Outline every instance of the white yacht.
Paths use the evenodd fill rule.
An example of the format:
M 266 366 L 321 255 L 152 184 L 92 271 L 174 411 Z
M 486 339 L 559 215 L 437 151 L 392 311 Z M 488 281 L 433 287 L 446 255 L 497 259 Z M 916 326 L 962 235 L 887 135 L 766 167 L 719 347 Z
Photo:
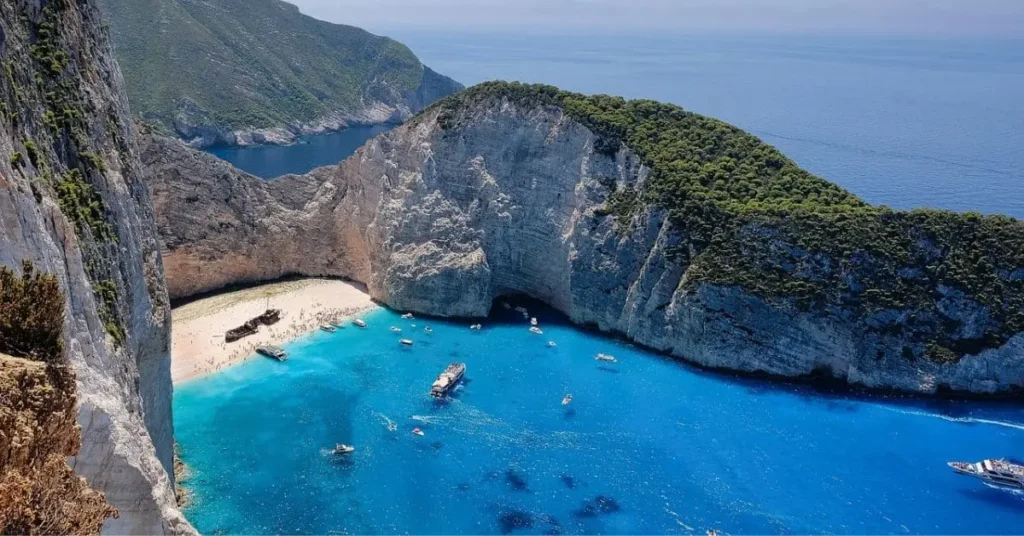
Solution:
M 413 341 L 409 339 L 401 339 L 400 342 L 400 344 L 407 346 L 413 346 Z
M 390 329 L 391 332 L 396 333 L 401 333 L 402 329 L 395 326 L 391 326 Z
M 531 333 L 538 334 L 543 334 L 543 332 L 540 328 L 536 326 L 532 326 L 529 330 Z
M 595 358 L 596 360 L 604 362 L 612 363 L 616 363 L 617 359 L 611 355 L 602 353 L 598 353 Z
M 362 328 L 366 328 L 367 326 L 366 322 L 363 320 L 359 318 L 352 320 L 352 323 L 358 327 Z
M 1024 489 L 1024 465 L 1001 459 L 986 459 L 980 462 L 971 463 L 963 462 L 948 462 L 948 466 L 952 468 L 956 473 L 974 477 L 992 485 L 1016 489 Z
M 352 446 L 348 445 L 339 443 L 337 444 L 332 452 L 336 455 L 347 455 L 352 454 L 356 449 Z

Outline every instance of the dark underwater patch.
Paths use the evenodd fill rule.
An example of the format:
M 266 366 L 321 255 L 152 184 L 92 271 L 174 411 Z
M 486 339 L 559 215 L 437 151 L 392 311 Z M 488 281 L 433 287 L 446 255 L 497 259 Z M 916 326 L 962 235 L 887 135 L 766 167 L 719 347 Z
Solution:
M 570 475 L 564 474 L 561 475 L 561 479 L 566 488 L 571 489 L 576 489 L 576 483 L 575 478 Z
M 534 521 L 533 516 L 529 513 L 518 509 L 507 511 L 498 516 L 497 520 L 503 534 L 508 534 L 519 529 L 531 529 L 534 525 Z
M 578 518 L 592 518 L 617 512 L 621 510 L 620 506 L 614 498 L 602 495 L 599 495 L 592 500 L 583 502 L 580 508 L 574 511 L 574 516 Z
M 521 492 L 529 492 L 527 480 L 513 469 L 508 469 L 505 474 L 505 480 L 511 490 Z

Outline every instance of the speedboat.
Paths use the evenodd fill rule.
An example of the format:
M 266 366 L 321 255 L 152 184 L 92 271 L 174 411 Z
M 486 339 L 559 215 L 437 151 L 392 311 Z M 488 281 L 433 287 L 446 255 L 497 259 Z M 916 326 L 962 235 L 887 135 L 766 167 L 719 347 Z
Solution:
M 531 326 L 537 326 L 538 324 L 538 322 L 536 318 L 534 317 L 530 319 Z
M 433 329 L 430 327 L 428 326 L 424 328 L 424 332 L 428 334 L 429 334 L 433 333 Z
M 412 313 L 406 313 L 401 316 L 402 319 L 411 319 L 414 317 Z
M 413 346 L 413 341 L 409 339 L 401 339 L 400 342 L 400 344 L 407 346 Z
M 395 327 L 396 326 L 391 326 L 390 329 L 391 332 L 395 333 L 399 333 L 402 331 L 401 328 Z
M 320 326 L 321 330 L 326 332 L 333 333 L 337 331 L 337 328 L 331 325 L 327 324 L 324 324 Z
M 567 394 L 562 400 L 562 405 L 565 406 L 569 405 L 572 401 L 573 399 L 573 395 L 571 394 Z
M 352 454 L 356 449 L 352 446 L 348 445 L 339 443 L 337 444 L 332 452 L 335 455 L 347 455 Z
M 1024 489 L 1024 465 L 1001 459 L 987 459 L 980 462 L 971 463 L 963 462 L 948 462 L 948 466 L 958 474 L 975 477 L 989 484 L 1000 487 L 1016 489 Z
M 366 322 L 363 320 L 359 318 L 352 320 L 353 324 L 361 328 L 366 328 L 367 326 Z
M 482 325 L 480 324 L 474 324 L 470 326 L 471 331 L 472 330 L 480 330 L 482 329 Z
M 611 355 L 602 353 L 598 353 L 595 358 L 596 360 L 604 362 L 612 363 L 616 363 L 617 361 L 615 357 Z
M 538 334 L 543 334 L 543 332 L 540 328 L 536 326 L 532 326 L 529 330 L 531 333 Z
M 415 427 L 412 431 L 413 434 L 421 437 L 425 435 L 425 434 L 419 427 Z
M 547 346 L 547 347 L 552 348 L 556 347 L 557 346 L 555 342 L 556 341 L 548 341 Z

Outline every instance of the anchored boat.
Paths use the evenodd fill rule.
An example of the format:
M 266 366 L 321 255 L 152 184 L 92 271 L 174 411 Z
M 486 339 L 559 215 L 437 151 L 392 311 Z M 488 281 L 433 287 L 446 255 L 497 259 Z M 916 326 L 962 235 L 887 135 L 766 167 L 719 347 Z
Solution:
M 987 459 L 980 462 L 971 463 L 963 462 L 948 462 L 948 466 L 952 468 L 956 473 L 974 477 L 992 485 L 1015 489 L 1024 489 L 1024 465 L 1001 459 Z
M 604 362 L 612 363 L 616 363 L 617 361 L 615 357 L 611 355 L 602 353 L 598 353 L 595 358 L 596 360 Z
M 366 322 L 363 320 L 359 318 L 356 319 L 351 322 L 358 327 L 362 328 L 366 328 L 367 326 Z
M 258 347 L 256 351 L 260 354 L 282 362 L 287 360 L 287 356 L 285 352 L 280 348 L 275 346 L 271 346 L 262 346 Z
M 413 346 L 413 341 L 409 339 L 401 339 L 400 342 L 402 345 L 409 346 Z
M 333 333 L 337 331 L 337 328 L 333 326 L 328 324 L 325 324 L 320 326 L 321 330 L 326 332 Z
M 434 397 L 443 397 L 459 383 L 463 379 L 467 366 L 463 363 L 452 363 L 440 374 L 431 387 L 431 395 Z
M 332 452 L 335 455 L 348 455 L 354 453 L 355 449 L 353 446 L 348 445 L 339 443 L 337 444 Z

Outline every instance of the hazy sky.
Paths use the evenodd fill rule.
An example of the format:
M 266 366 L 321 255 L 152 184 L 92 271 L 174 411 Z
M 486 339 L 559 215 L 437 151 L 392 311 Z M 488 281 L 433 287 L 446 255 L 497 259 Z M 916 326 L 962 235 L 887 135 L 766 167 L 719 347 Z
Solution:
M 325 20 L 356 25 L 372 30 L 415 27 L 451 29 L 457 31 L 585 31 L 591 29 L 616 29 L 625 32 L 641 30 L 722 31 L 817 33 L 821 32 L 952 35 L 1024 36 L 1024 0 L 517 0 L 289 0 L 306 13 Z

